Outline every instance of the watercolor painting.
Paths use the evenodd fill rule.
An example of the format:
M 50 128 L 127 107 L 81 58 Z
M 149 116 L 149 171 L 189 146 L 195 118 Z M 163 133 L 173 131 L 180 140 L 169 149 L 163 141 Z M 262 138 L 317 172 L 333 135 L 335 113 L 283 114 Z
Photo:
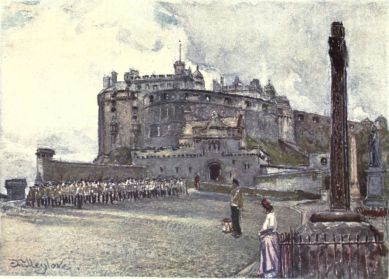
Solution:
M 242 1 L 6 0 L 1 2 L 0 65 L 0 276 L 66 276 L 307 278 L 388 278 L 389 130 L 388 1 Z

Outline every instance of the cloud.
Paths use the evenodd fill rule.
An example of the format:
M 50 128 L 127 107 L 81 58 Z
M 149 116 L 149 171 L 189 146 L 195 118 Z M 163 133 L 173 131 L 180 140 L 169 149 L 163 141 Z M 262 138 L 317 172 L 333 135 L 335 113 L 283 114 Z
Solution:
M 212 65 L 230 80 L 237 74 L 246 82 L 253 77 L 258 77 L 264 85 L 267 79 L 271 79 L 277 90 L 288 96 L 294 108 L 323 113 L 329 110 L 330 100 L 330 62 L 328 58 L 328 40 L 330 25 L 332 21 L 343 21 L 346 28 L 346 38 L 350 55 L 349 79 L 351 83 L 349 90 L 350 103 L 365 101 L 365 111 L 373 118 L 382 113 L 389 118 L 388 103 L 388 58 L 386 52 L 388 44 L 387 37 L 388 3 L 382 2 L 372 3 L 350 2 L 343 3 L 277 2 L 257 2 L 247 3 L 208 2 L 204 4 L 197 2 L 164 3 L 162 7 L 176 15 L 180 26 L 184 28 L 188 38 L 187 58 L 195 63 Z M 354 115 L 351 109 L 350 118 L 360 120 L 358 113 Z M 302 99 L 310 101 L 302 103 Z M 288 82 L 292 78 L 295 82 Z

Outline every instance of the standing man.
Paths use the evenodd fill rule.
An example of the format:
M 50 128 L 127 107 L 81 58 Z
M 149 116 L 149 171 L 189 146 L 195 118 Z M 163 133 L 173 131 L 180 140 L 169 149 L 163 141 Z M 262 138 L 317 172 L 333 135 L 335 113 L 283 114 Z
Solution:
M 196 173 L 196 175 L 194 179 L 194 185 L 196 190 L 199 190 L 200 188 L 200 177 L 198 173 Z
M 239 238 L 242 234 L 240 225 L 239 221 L 240 217 L 240 209 L 243 208 L 243 198 L 242 194 L 241 189 L 239 186 L 239 183 L 237 179 L 233 179 L 233 184 L 232 189 L 230 195 L 231 218 L 232 220 L 233 231 L 232 235 L 236 238 Z

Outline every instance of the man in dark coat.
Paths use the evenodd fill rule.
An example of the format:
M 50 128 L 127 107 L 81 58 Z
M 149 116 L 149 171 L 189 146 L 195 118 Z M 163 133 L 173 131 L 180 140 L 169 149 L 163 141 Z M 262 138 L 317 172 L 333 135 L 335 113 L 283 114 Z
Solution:
M 231 218 L 232 220 L 233 231 L 232 235 L 236 238 L 240 237 L 242 233 L 239 221 L 240 215 L 240 211 L 243 207 L 243 197 L 241 189 L 239 186 L 239 183 L 237 179 L 233 179 L 233 184 L 232 189 L 230 195 Z

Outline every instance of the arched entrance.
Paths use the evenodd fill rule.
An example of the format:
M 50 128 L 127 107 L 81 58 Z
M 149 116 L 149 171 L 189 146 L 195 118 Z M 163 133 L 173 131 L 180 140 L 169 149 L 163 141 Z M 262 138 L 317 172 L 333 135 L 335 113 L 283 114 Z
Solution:
M 219 176 L 220 176 L 221 172 L 221 167 L 219 163 L 213 163 L 209 164 L 209 174 L 210 180 L 216 181 Z

